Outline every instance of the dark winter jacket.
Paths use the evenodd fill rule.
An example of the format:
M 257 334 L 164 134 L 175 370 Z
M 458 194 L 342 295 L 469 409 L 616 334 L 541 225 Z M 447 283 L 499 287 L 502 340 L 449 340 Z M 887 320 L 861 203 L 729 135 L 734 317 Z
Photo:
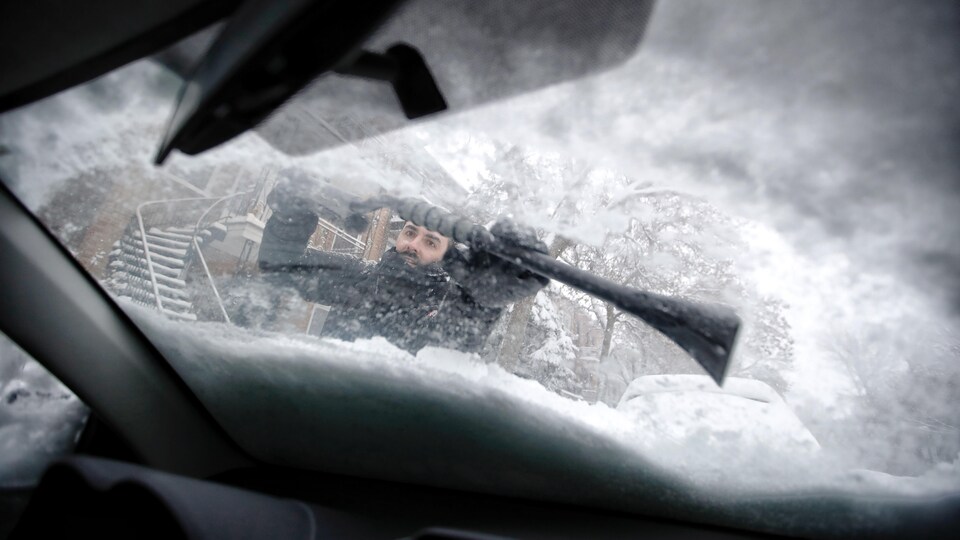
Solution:
M 275 214 L 265 227 L 259 258 L 260 267 L 271 279 L 295 287 L 305 300 L 333 306 L 320 335 L 351 341 L 360 338 L 382 336 L 399 347 L 413 353 L 426 346 L 437 346 L 472 352 L 480 350 L 502 311 L 501 307 L 486 307 L 479 304 L 437 264 L 411 268 L 393 248 L 385 252 L 378 263 L 367 263 L 355 257 L 329 252 L 307 250 L 307 243 L 316 225 L 316 217 L 282 217 Z

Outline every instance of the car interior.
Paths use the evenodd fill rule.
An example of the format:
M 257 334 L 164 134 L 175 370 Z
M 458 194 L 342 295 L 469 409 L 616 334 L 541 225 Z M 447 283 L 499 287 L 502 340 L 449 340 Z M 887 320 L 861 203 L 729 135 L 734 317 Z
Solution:
M 165 346 L 148 339 L 141 322 L 133 319 L 7 186 L 0 189 L 0 331 L 71 390 L 90 409 L 72 453 L 53 462 L 36 485 L 4 487 L 0 493 L 0 537 L 47 538 L 90 534 L 105 538 L 555 538 L 952 537 L 960 527 L 960 497 L 878 499 L 841 492 L 801 492 L 788 496 L 743 495 L 721 503 L 685 482 L 682 474 L 660 470 L 623 448 L 603 446 L 603 453 L 593 452 L 590 434 L 576 427 L 524 418 L 520 406 L 509 399 L 482 405 L 475 396 L 419 397 L 364 371 L 331 368 L 337 383 L 293 395 L 315 409 L 303 423 L 270 419 L 272 404 L 256 415 L 236 407 L 242 440 L 202 398 L 205 392 L 229 392 L 192 383 L 167 357 Z M 209 0 L 89 1 L 5 2 L 0 10 L 0 113 L 26 106 L 146 57 L 185 78 L 178 104 L 154 157 L 158 165 L 174 153 L 194 155 L 227 143 L 250 129 L 284 154 L 301 155 L 392 132 L 422 118 L 468 110 L 568 81 L 598 75 L 642 51 L 645 28 L 657 12 L 652 0 L 450 2 L 421 0 L 358 3 L 335 0 Z M 353 132 L 307 131 L 295 140 L 282 135 L 281 121 L 308 114 L 322 118 L 377 119 L 368 130 Z M 282 428 L 324 434 L 293 457 L 266 445 L 252 452 L 250 440 L 285 439 Z M 236 387 L 269 392 L 271 383 L 245 381 Z M 477 69 L 464 72 L 461 60 L 467 56 Z M 224 352 L 241 366 L 243 352 Z M 344 394 L 354 401 L 344 409 L 337 404 Z M 362 427 L 354 418 L 370 418 Z

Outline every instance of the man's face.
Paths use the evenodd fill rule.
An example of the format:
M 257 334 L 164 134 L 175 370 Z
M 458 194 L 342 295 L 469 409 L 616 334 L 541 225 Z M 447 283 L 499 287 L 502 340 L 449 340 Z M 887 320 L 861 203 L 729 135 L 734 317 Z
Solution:
M 403 256 L 407 264 L 411 266 L 422 266 L 441 261 L 449 245 L 449 238 L 407 221 L 401 230 L 396 243 L 396 251 Z

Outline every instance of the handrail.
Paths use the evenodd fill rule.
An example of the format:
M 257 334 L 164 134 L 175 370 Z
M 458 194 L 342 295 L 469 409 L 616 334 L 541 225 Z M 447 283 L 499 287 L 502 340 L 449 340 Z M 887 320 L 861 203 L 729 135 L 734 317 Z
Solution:
M 163 307 L 160 298 L 158 285 L 149 248 L 148 249 L 145 229 L 141 211 L 143 206 L 149 203 L 142 203 L 136 207 L 136 215 L 141 238 L 141 245 L 144 251 L 148 271 L 153 291 L 156 304 L 159 311 L 163 312 Z
M 161 312 L 165 310 L 159 288 L 153 255 L 147 241 L 147 233 L 143 215 L 146 207 L 150 205 L 207 201 L 214 201 L 202 213 L 193 226 L 191 242 L 193 249 L 199 260 L 218 306 L 220 312 L 225 322 L 233 324 L 226 310 L 222 297 L 219 292 L 200 245 L 199 236 L 205 221 L 213 210 L 226 201 L 243 196 L 250 196 L 255 194 L 256 190 L 235 193 L 218 198 L 208 197 L 202 197 L 146 201 L 138 205 L 136 209 L 136 216 L 148 272 L 156 306 Z M 318 221 L 320 227 L 334 234 L 336 239 L 342 239 L 355 248 L 362 249 L 367 246 L 364 242 L 321 217 Z
M 139 204 L 136 209 L 136 215 L 141 238 L 142 245 L 147 263 L 147 268 L 149 275 L 157 307 L 162 313 L 164 310 L 160 295 L 152 258 L 146 237 L 146 233 L 143 221 L 142 210 L 146 205 L 158 204 L 162 203 L 166 204 L 178 202 L 182 202 L 206 200 L 211 198 L 205 197 L 189 198 L 147 201 Z
M 355 237 L 348 234 L 347 232 L 328 221 L 322 218 L 319 218 L 319 224 L 326 229 L 333 233 L 337 236 L 344 239 L 358 248 L 365 248 L 366 245 Z
M 228 324 L 232 323 L 226 311 L 222 300 L 206 262 L 197 238 L 199 234 L 201 224 L 211 210 L 222 202 L 235 197 L 252 193 L 252 191 L 240 192 L 220 198 L 204 211 L 198 219 L 195 226 L 192 241 L 197 255 L 200 261 L 214 294 L 221 312 L 225 320 Z

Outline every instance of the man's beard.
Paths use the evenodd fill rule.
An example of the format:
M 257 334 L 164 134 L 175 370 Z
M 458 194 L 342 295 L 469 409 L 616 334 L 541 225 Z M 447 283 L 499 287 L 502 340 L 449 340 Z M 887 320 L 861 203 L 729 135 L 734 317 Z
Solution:
M 408 253 L 402 253 L 398 252 L 398 253 L 408 265 L 414 267 L 421 266 L 420 257 L 414 253 L 406 252 Z
M 383 253 L 381 260 L 381 267 L 385 269 L 390 269 L 390 273 L 399 278 L 416 281 L 425 280 L 429 282 L 434 281 L 446 275 L 439 263 L 432 263 L 424 265 L 419 263 L 419 258 L 414 254 L 406 254 L 398 252 L 394 247 Z

